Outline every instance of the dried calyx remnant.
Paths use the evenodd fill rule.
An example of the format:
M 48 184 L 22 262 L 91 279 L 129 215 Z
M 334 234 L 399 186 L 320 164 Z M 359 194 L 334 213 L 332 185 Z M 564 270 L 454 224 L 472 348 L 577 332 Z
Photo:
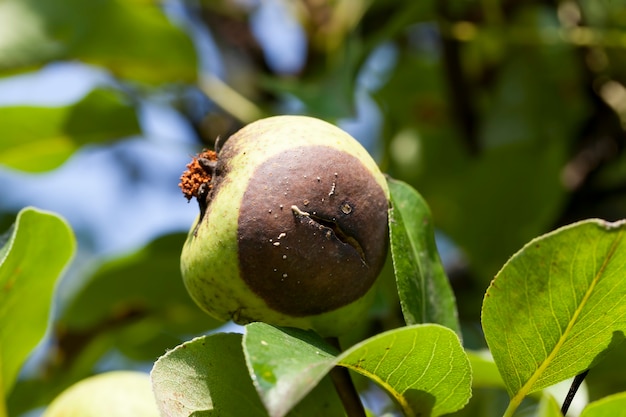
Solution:
M 204 216 L 207 203 L 207 197 L 212 187 L 212 180 L 215 176 L 215 171 L 217 160 L 217 153 L 212 150 L 204 150 L 192 158 L 191 162 L 187 164 L 186 170 L 181 176 L 179 185 L 185 197 L 188 201 L 195 197 L 199 203 L 200 207 L 201 217 Z
M 372 297 L 367 297 L 386 259 L 388 234 L 387 225 L 388 191 L 384 177 L 367 152 L 349 135 L 326 122 L 302 116 L 280 116 L 261 120 L 247 126 L 229 138 L 217 152 L 205 151 L 192 159 L 181 179 L 180 187 L 188 200 L 197 198 L 200 208 L 200 215 L 185 244 L 181 258 L 181 270 L 186 287 L 197 304 L 214 317 L 239 322 L 264 321 L 272 324 L 315 329 L 324 335 L 336 335 L 349 328 L 365 313 Z

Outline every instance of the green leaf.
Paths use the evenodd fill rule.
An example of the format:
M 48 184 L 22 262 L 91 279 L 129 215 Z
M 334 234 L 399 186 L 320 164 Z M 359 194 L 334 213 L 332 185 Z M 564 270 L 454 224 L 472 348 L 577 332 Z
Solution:
M 279 328 L 262 323 L 252 323 L 246 326 L 246 331 L 243 341 L 244 352 L 247 365 L 257 390 L 270 416 L 275 417 L 281 417 L 285 415 L 321 381 L 334 365 L 334 360 L 338 352 L 331 347 L 319 336 L 315 332 L 288 328 Z
M 617 394 L 611 395 L 591 403 L 587 405 L 579 417 L 626 417 L 626 392 L 622 392 Z
M 28 355 L 45 334 L 55 283 L 74 254 L 75 248 L 75 239 L 71 229 L 66 222 L 55 214 L 31 208 L 26 208 L 19 212 L 15 223 L 0 251 L 0 390 L 5 395 L 11 390 L 20 369 Z
M 497 275 L 486 293 L 482 311 L 482 323 L 487 342 L 514 404 L 518 404 L 528 394 L 569 378 L 591 367 L 603 352 L 618 339 L 622 339 L 626 324 L 626 282 L 622 279 L 626 266 L 626 243 L 623 238 L 626 222 L 610 223 L 595 219 L 572 224 L 533 240 L 511 258 Z
M 338 364 L 347 367 L 368 377 L 386 389 L 396 401 L 407 416 L 429 416 L 434 417 L 459 410 L 466 404 L 471 396 L 471 371 L 469 361 L 456 334 L 448 328 L 434 324 L 424 324 L 400 328 L 377 335 L 350 348 L 339 357 Z
M 193 81 L 196 76 L 196 60 L 194 48 L 190 40 L 182 30 L 173 26 L 157 6 L 151 3 L 117 0 L 101 0 L 86 2 L 79 0 L 4 0 L 0 5 L 0 27 L 5 28 L 0 41 L 0 70 L 19 70 L 41 65 L 49 61 L 61 59 L 78 59 L 88 63 L 103 66 L 119 77 L 151 83 Z
M 343 366 L 362 374 L 383 387 L 396 401 L 407 416 L 437 416 L 459 410 L 470 398 L 471 372 L 469 362 L 461 346 L 457 335 L 449 329 L 435 324 L 417 325 L 401 328 L 377 335 L 354 346 L 335 357 L 332 349 L 313 333 L 290 329 L 283 329 L 260 323 L 248 325 L 244 345 L 248 366 L 260 395 L 273 417 L 282 416 L 286 408 L 294 404 L 300 398 L 335 365 Z
M 434 238 L 434 231 L 430 211 L 426 203 L 416 190 L 406 183 L 389 178 L 388 183 L 391 195 L 392 207 L 389 218 L 391 249 L 399 297 L 405 320 L 408 325 L 420 323 L 437 323 L 448 327 L 460 334 L 454 295 L 440 260 Z
M 493 360 L 478 352 L 465 350 L 470 362 L 472 371 L 472 386 L 474 389 L 479 388 L 499 388 L 504 389 L 505 387 L 504 383 Z
M 191 300 L 183 284 L 179 269 L 180 251 L 186 235 L 177 233 L 160 237 L 135 252 L 104 261 L 99 265 L 93 265 L 92 275 L 85 273 L 81 288 L 77 288 L 72 294 L 64 293 L 64 298 L 60 302 L 62 309 L 55 323 L 56 357 L 45 362 L 45 378 L 35 375 L 18 380 L 8 400 L 9 415 L 19 415 L 31 409 L 47 404 L 66 387 L 91 374 L 106 355 L 119 352 L 133 360 L 152 362 L 166 350 L 196 335 L 222 324 L 205 313 Z
M 544 393 L 541 398 L 538 406 L 537 417 L 563 417 L 558 404 L 554 397 L 548 393 Z
M 268 416 L 255 391 L 246 369 L 241 349 L 241 334 L 219 334 L 196 338 L 177 347 L 160 358 L 155 364 L 151 373 L 153 388 L 161 414 L 173 417 L 195 415 L 229 417 L 251 416 Z
M 186 234 L 173 234 L 160 237 L 136 252 L 104 262 L 67 303 L 59 322 L 65 333 L 71 333 L 79 340 L 87 340 L 102 336 L 103 329 L 116 333 L 116 347 L 131 357 L 147 360 L 160 355 L 167 348 L 181 342 L 186 335 L 204 332 L 223 324 L 204 313 L 192 300 L 185 289 L 180 272 L 180 251 L 185 239 Z
M 195 339 L 177 347 L 160 358 L 155 364 L 151 374 L 153 387 L 161 413 L 170 417 L 187 416 L 192 415 L 230 417 L 267 417 L 268 415 L 256 392 L 247 370 L 242 350 L 242 336 L 238 334 L 228 334 L 220 333 Z M 329 382 L 325 381 L 287 415 L 295 417 L 342 416 L 340 403 Z
M 33 172 L 40 172 L 58 167 L 82 145 L 108 141 L 139 133 L 140 129 L 135 110 L 129 103 L 125 102 L 120 94 L 112 90 L 96 89 L 90 93 L 77 103 L 70 106 L 54 107 L 15 106 L 1 108 L 0 129 L 2 136 L 0 143 L 0 163 L 13 168 Z

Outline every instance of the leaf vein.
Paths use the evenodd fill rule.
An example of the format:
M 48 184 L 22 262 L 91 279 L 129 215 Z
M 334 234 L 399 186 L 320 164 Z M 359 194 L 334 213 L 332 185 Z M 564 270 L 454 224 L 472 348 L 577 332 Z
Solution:
M 536 382 L 540 379 L 542 375 L 558 355 L 561 349 L 566 342 L 574 326 L 578 321 L 579 317 L 590 298 L 598 282 L 607 268 L 609 263 L 613 257 L 623 237 L 623 230 L 620 230 L 610 247 L 608 252 L 604 260 L 598 269 L 595 263 L 597 257 L 594 257 L 595 274 L 589 285 L 589 286 L 574 313 L 570 319 L 568 325 L 563 333 L 550 353 L 516 394 L 515 395 L 515 400 L 525 397 L 532 389 Z

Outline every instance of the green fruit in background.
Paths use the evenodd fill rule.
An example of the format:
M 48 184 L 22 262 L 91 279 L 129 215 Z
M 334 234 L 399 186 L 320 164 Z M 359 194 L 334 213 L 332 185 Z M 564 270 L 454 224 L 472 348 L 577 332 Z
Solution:
M 78 382 L 61 393 L 49 406 L 42 417 L 156 417 L 160 416 L 153 393 L 149 375 L 145 373 L 132 371 L 114 371 L 93 376 Z
M 196 196 L 202 211 L 189 234 L 181 255 L 181 269 L 185 284 L 191 296 L 200 307 L 214 317 L 243 324 L 253 321 L 315 330 L 325 336 L 338 336 L 364 317 L 370 304 L 374 283 L 385 261 L 388 243 L 387 217 L 389 192 L 384 176 L 366 150 L 352 137 L 335 126 L 314 118 L 299 116 L 278 116 L 257 121 L 243 128 L 228 139 L 217 154 L 209 152 L 194 160 L 182 178 L 181 187 L 188 197 Z M 207 174 L 202 177 L 198 166 Z

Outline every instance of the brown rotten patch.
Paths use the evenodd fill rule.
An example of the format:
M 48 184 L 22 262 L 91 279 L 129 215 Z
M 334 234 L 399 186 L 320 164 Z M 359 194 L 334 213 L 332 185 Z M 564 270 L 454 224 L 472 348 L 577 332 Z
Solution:
M 387 252 L 387 215 L 388 203 L 384 192 L 371 173 L 356 157 L 331 147 L 319 146 L 305 146 L 286 150 L 266 160 L 255 171 L 242 199 L 238 221 L 239 262 L 241 275 L 251 289 L 277 311 L 295 316 L 312 315 L 334 310 L 360 298 L 370 289 L 382 268 Z

